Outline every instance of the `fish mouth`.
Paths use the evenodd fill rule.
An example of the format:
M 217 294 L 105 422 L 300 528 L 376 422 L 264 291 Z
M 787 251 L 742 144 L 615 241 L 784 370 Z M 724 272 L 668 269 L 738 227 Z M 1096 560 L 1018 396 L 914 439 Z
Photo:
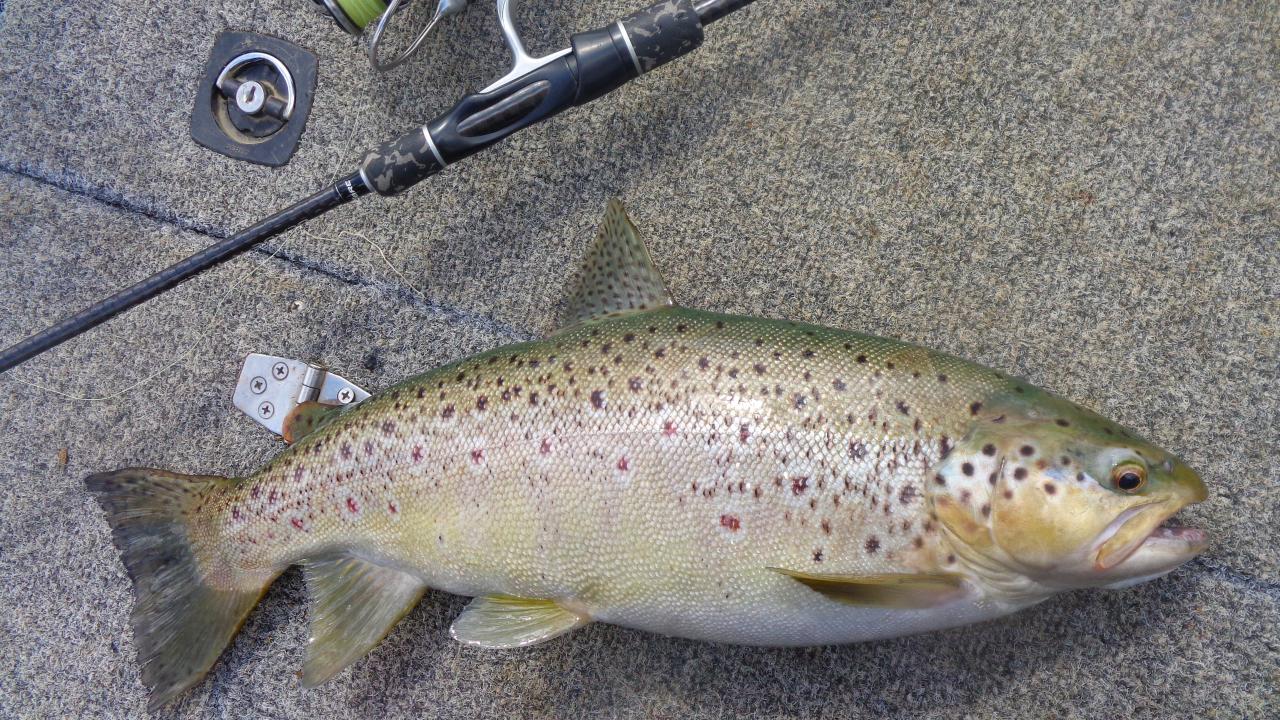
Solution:
M 1186 526 L 1174 515 L 1193 502 L 1148 502 L 1128 509 L 1117 517 L 1099 538 L 1094 564 L 1094 570 L 1105 574 L 1121 569 L 1121 565 L 1134 565 L 1135 570 L 1151 570 L 1155 574 L 1162 574 L 1200 554 L 1208 545 L 1208 533 L 1202 529 Z

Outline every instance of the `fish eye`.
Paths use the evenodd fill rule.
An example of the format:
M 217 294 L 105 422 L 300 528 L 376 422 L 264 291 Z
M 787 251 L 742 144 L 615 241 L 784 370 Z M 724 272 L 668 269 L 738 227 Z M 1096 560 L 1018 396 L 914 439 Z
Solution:
M 1137 491 L 1145 485 L 1147 477 L 1145 469 L 1136 465 L 1127 464 L 1118 466 L 1112 471 L 1112 480 L 1115 486 L 1125 492 L 1132 493 Z

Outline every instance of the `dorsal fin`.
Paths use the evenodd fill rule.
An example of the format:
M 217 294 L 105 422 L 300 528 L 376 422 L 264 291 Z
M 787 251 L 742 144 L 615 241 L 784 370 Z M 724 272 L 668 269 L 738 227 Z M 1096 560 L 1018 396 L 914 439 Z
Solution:
M 610 201 L 594 245 L 587 257 L 579 277 L 577 289 L 567 306 L 561 325 L 566 327 L 608 315 L 633 311 L 653 310 L 674 304 L 637 230 L 628 217 L 621 201 L 616 198 Z

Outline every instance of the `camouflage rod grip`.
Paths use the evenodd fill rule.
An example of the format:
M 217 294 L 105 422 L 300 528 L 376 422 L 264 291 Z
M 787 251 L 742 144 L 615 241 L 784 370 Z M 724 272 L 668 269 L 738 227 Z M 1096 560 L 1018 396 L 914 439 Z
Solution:
M 698 14 L 690 0 L 663 0 L 652 6 L 623 18 L 620 22 L 630 42 L 640 74 L 647 73 L 666 63 L 698 48 L 704 39 L 702 24 Z
M 445 164 L 427 129 L 420 127 L 396 139 L 384 143 L 367 153 L 361 162 L 361 175 L 369 189 L 381 195 L 392 195 L 400 193 L 420 181 L 443 170 Z

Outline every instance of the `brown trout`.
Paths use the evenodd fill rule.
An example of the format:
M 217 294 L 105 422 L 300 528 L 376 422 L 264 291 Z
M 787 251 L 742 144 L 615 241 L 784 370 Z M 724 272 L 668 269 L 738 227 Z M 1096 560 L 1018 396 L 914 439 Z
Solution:
M 674 306 L 622 205 L 610 205 L 563 329 L 545 340 L 503 347 L 412 378 L 350 409 L 300 405 L 286 434 L 296 442 L 251 477 L 236 480 L 132 468 L 89 477 L 135 588 L 134 644 L 155 707 L 193 685 L 206 673 L 274 578 L 293 564 L 304 567 L 313 623 L 302 682 L 317 685 L 369 652 L 430 587 L 475 598 L 450 628 L 456 640 L 493 649 L 540 643 L 594 621 L 689 638 L 756 645 L 811 645 L 871 640 L 971 623 L 1007 614 L 1074 587 L 1122 587 L 1161 576 L 1198 554 L 1207 543 L 1204 531 L 1162 525 L 1174 513 L 1207 497 L 1202 480 L 1178 458 L 1104 418 L 1013 377 L 911 344 L 800 323 L 716 314 Z

